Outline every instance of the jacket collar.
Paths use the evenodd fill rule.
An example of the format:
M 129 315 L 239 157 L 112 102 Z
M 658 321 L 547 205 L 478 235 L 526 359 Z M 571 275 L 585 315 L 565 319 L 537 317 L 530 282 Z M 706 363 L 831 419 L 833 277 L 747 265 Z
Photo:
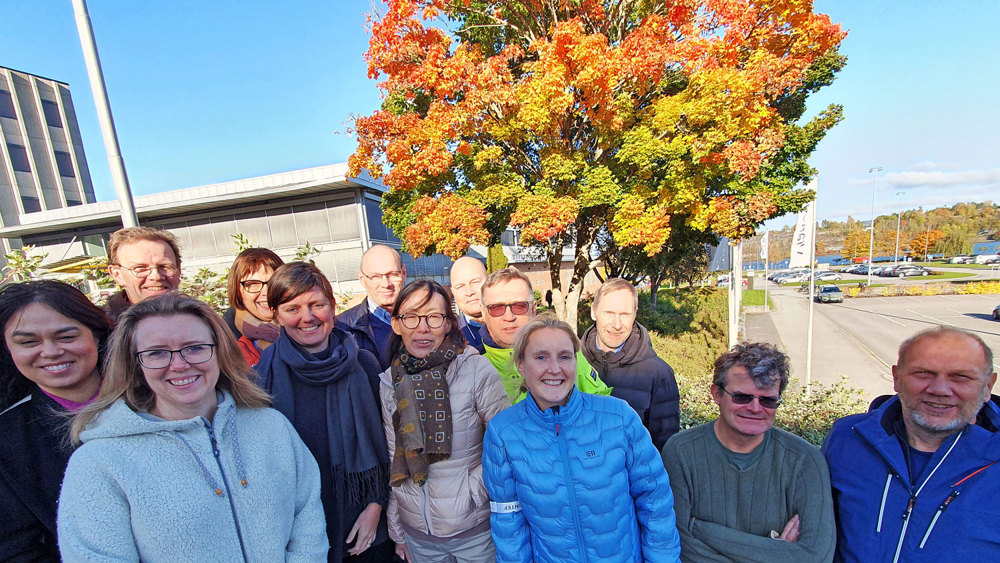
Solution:
M 537 421 L 544 426 L 566 425 L 571 424 L 580 417 L 584 407 L 584 401 L 583 394 L 574 386 L 571 392 L 570 398 L 566 405 L 554 407 L 542 411 L 538 406 L 529 390 L 526 399 L 522 401 L 530 417 Z

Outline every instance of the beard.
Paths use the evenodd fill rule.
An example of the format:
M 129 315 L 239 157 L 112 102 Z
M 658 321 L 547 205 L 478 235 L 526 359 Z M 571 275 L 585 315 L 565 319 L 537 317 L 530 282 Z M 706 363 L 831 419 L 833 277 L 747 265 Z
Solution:
M 921 412 L 919 408 L 920 400 L 911 400 L 903 401 L 904 412 L 913 424 L 930 434 L 941 436 L 948 436 L 963 428 L 968 424 L 973 423 L 979 411 L 989 395 L 989 389 L 985 384 L 979 396 L 975 401 L 968 401 L 959 405 L 957 414 L 950 420 L 928 420 Z

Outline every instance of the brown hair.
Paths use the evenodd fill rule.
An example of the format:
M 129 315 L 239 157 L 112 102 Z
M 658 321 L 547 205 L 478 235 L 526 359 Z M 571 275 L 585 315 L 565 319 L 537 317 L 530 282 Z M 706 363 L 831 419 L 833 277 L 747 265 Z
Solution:
M 312 264 L 304 262 L 290 262 L 282 265 L 276 269 L 269 281 L 267 299 L 268 305 L 271 309 L 276 311 L 279 306 L 315 288 L 319 288 L 334 307 L 336 302 L 332 287 L 329 281 L 319 268 Z
M 746 368 L 757 389 L 765 389 L 779 382 L 779 396 L 788 384 L 790 367 L 788 357 L 774 346 L 767 343 L 739 343 L 730 350 L 720 356 L 714 363 L 714 373 L 713 384 L 725 388 L 728 372 L 732 367 L 740 365 Z
M 591 307 L 591 312 L 595 313 L 602 298 L 609 293 L 620 290 L 628 290 L 631 294 L 633 298 L 634 308 L 637 313 L 638 309 L 638 295 L 636 289 L 629 281 L 621 278 L 613 278 L 609 279 L 598 288 L 594 295 Z
M 80 433 L 102 413 L 121 398 L 133 411 L 148 412 L 155 406 L 156 397 L 146 381 L 136 355 L 134 336 L 138 324 L 143 319 L 161 316 L 192 315 L 205 322 L 212 331 L 220 374 L 216 387 L 228 391 L 238 406 L 256 408 L 270 406 L 270 397 L 254 383 L 255 374 L 246 361 L 230 330 L 222 318 L 203 302 L 189 296 L 177 293 L 169 293 L 135 304 L 122 314 L 111 337 L 108 356 L 104 366 L 104 376 L 99 395 L 95 402 L 81 410 L 73 420 L 70 437 L 73 444 L 80 444 Z
M 574 348 L 574 352 L 579 353 L 581 346 L 580 341 L 575 331 L 571 328 L 569 324 L 548 313 L 543 313 L 530 321 L 521 328 L 513 347 L 512 361 L 516 364 L 524 359 L 528 342 L 532 334 L 537 331 L 544 328 L 550 328 L 559 330 L 564 332 L 569 336 Z
M 246 277 L 262 267 L 275 271 L 284 264 L 283 260 L 270 249 L 262 248 L 248 248 L 240 253 L 235 259 L 230 270 L 227 282 L 228 299 L 231 307 L 238 310 L 247 310 L 240 289 L 240 282 Z
M 118 265 L 118 251 L 121 246 L 144 240 L 167 244 L 171 249 L 176 260 L 176 265 L 179 269 L 181 265 L 181 256 L 176 237 L 168 231 L 157 228 L 145 227 L 130 227 L 117 230 L 111 235 L 108 246 L 108 264 Z
M 488 275 L 481 288 L 481 301 L 485 308 L 485 294 L 486 290 L 502 283 L 506 283 L 515 280 L 521 280 L 528 286 L 529 292 L 533 291 L 532 285 L 528 276 L 516 268 L 512 267 L 507 267 L 493 272 Z

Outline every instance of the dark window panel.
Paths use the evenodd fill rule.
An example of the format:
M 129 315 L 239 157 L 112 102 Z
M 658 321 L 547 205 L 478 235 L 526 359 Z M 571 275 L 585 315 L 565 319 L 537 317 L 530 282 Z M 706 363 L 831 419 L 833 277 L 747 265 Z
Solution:
M 54 151 L 57 166 L 60 176 L 65 177 L 75 177 L 75 174 L 71 156 L 69 153 L 61 151 Z
M 24 212 L 27 213 L 40 212 L 41 208 L 39 200 L 37 197 L 21 196 L 22 204 L 24 208 Z
M 31 168 L 27 153 L 24 146 L 8 143 L 7 146 L 13 168 L 15 171 L 24 172 L 31 172 Z
M 8 91 L 0 90 L 0 117 L 15 119 L 17 118 L 11 94 Z
M 48 125 L 54 127 L 62 127 L 62 122 L 58 104 L 52 101 L 43 100 L 42 103 L 43 112 Z

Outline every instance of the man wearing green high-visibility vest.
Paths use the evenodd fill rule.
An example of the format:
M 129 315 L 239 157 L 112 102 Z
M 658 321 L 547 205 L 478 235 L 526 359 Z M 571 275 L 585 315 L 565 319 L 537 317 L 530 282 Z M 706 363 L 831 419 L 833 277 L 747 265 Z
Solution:
M 536 305 L 531 284 L 527 276 L 515 268 L 509 267 L 494 272 L 488 276 L 482 288 L 481 306 L 483 313 L 483 326 L 480 330 L 485 348 L 485 355 L 496 368 L 513 403 L 518 402 L 527 396 L 523 386 L 524 378 L 519 374 L 512 360 L 513 348 L 519 329 L 536 316 Z M 583 392 L 600 395 L 610 395 L 611 389 L 602 382 L 597 373 L 582 354 L 577 353 L 577 377 L 576 388 Z

